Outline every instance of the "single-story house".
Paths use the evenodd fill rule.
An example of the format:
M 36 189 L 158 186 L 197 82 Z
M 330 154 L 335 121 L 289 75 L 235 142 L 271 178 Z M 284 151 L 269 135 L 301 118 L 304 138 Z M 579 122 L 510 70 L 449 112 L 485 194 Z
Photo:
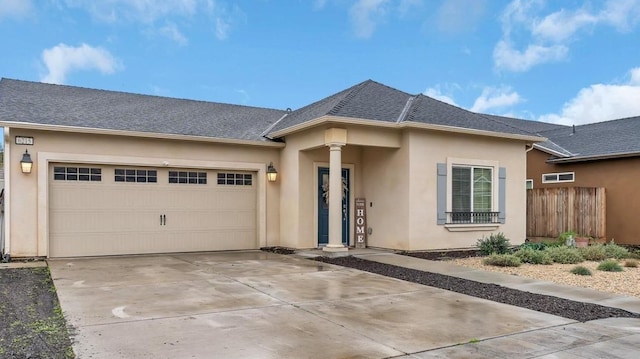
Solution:
M 2 251 L 14 257 L 55 257 L 252 249 L 268 246 L 322 249 L 340 253 L 357 244 L 399 250 L 419 250 L 472 247 L 481 236 L 502 231 L 515 245 L 525 240 L 526 150 L 544 138 L 500 120 L 452 106 L 420 94 L 414 95 L 368 80 L 296 110 L 280 110 L 152 96 L 6 79 L 0 80 L 0 125 L 4 127 L 5 153 L 5 240 Z
M 640 245 L 640 223 L 637 218 L 640 210 L 640 151 L 640 116 L 577 126 L 560 126 L 547 124 L 545 128 L 529 129 L 549 140 L 537 143 L 527 155 L 527 180 L 529 188 L 586 187 L 605 187 L 606 197 L 606 241 L 614 240 L 618 244 Z

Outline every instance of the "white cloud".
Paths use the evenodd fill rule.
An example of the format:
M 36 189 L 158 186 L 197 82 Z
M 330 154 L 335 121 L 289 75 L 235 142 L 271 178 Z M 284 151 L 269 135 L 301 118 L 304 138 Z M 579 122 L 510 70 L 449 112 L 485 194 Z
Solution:
M 482 93 L 475 101 L 470 110 L 476 112 L 485 112 L 490 109 L 503 108 L 511 106 L 521 102 L 521 98 L 519 94 L 508 87 L 502 87 L 498 88 L 492 87 L 485 87 L 482 92 Z
M 609 0 L 606 4 L 604 9 L 600 12 L 599 17 L 601 21 L 614 27 L 619 31 L 628 31 L 640 22 L 640 0 Z
M 574 124 L 577 125 L 610 120 L 640 115 L 640 72 L 640 67 L 632 69 L 629 73 L 630 77 L 628 82 L 623 84 L 595 84 L 583 89 L 571 100 L 564 104 L 563 108 L 560 114 L 549 114 L 541 116 L 538 120 L 542 121 L 570 125 Z
M 504 10 L 501 16 L 503 35 L 494 48 L 494 63 L 496 68 L 500 70 L 517 71 L 525 71 L 539 64 L 561 61 L 569 55 L 569 44 L 579 32 L 599 26 L 611 26 L 620 31 L 627 31 L 640 23 L 640 0 L 609 0 L 598 10 L 593 10 L 590 6 L 571 10 L 564 9 L 542 16 L 538 15 L 544 8 L 544 2 L 540 0 L 535 1 L 513 0 Z M 524 33 L 529 43 L 523 46 L 514 46 L 517 30 Z M 513 50 L 517 47 L 527 48 L 523 51 Z
M 99 1 L 91 0 L 64 0 L 68 7 L 82 9 L 88 12 L 95 20 L 109 23 L 124 22 L 139 23 L 155 29 L 150 33 L 160 33 L 179 44 L 184 45 L 188 43 L 188 39 L 176 24 L 193 21 L 198 17 L 205 17 L 211 24 L 216 37 L 222 40 L 227 39 L 231 31 L 236 24 L 244 21 L 246 17 L 238 5 L 228 5 L 224 2 L 212 0 L 103 0 Z M 155 24 L 162 21 L 172 24 L 157 28 Z
M 74 47 L 62 43 L 49 49 L 45 49 L 42 54 L 42 60 L 47 69 L 48 73 L 41 78 L 43 82 L 60 84 L 64 83 L 68 74 L 73 71 L 78 70 L 97 70 L 104 74 L 109 74 L 113 73 L 121 68 L 119 62 L 105 49 L 98 47 L 93 47 L 86 44 Z
M 31 14 L 33 7 L 31 0 L 0 0 L 0 19 L 5 18 L 23 18 Z
M 162 35 L 183 46 L 188 44 L 188 39 L 181 33 L 176 24 L 172 23 L 168 23 L 157 31 Z
M 108 22 L 114 22 L 123 20 L 146 23 L 151 23 L 161 18 L 169 16 L 191 16 L 196 14 L 199 2 L 206 6 L 207 1 L 193 0 L 109 0 L 105 1 L 85 0 L 65 0 L 68 7 L 82 8 L 89 12 L 95 19 Z
M 532 30 L 532 34 L 543 39 L 559 42 L 567 40 L 579 30 L 587 26 L 597 24 L 598 18 L 587 11 L 583 9 L 575 11 L 567 11 L 563 9 L 545 17 L 544 19 L 535 21 Z
M 458 106 L 455 102 L 451 94 L 444 94 L 441 89 L 439 85 L 435 87 L 429 88 L 424 91 L 423 94 L 430 97 L 443 102 L 447 103 L 451 105 Z
M 445 0 L 438 9 L 437 14 L 437 25 L 439 30 L 446 33 L 459 33 L 471 30 L 475 27 L 485 12 L 486 2 L 485 0 Z M 464 14 L 464 16 L 460 16 L 460 14 Z
M 228 34 L 230 30 L 231 26 L 229 22 L 226 19 L 219 17 L 217 18 L 216 19 L 216 23 L 215 27 L 216 31 L 216 37 L 220 40 L 224 40 L 228 38 Z
M 350 9 L 349 14 L 356 36 L 362 38 L 370 38 L 373 34 L 379 22 L 383 20 L 387 12 L 386 6 L 389 2 L 389 0 L 357 0 L 355 4 Z
M 543 63 L 559 61 L 565 58 L 568 52 L 568 47 L 561 45 L 544 46 L 540 45 L 529 45 L 523 52 L 513 48 L 509 41 L 504 40 L 500 40 L 494 49 L 493 56 L 496 68 L 517 72 L 523 72 L 528 70 L 532 67 Z

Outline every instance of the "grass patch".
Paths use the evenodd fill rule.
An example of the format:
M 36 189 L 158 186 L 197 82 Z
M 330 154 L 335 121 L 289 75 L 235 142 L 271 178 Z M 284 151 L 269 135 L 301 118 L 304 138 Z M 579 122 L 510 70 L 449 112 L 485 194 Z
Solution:
M 580 253 L 585 260 L 592 261 L 601 261 L 605 259 L 609 258 L 606 250 L 604 245 L 600 244 L 591 245 L 586 247 L 579 248 Z
M 608 259 L 600 263 L 597 268 L 598 270 L 612 272 L 619 272 L 624 271 L 622 267 L 617 261 L 612 259 Z
M 584 276 L 590 276 L 592 275 L 591 271 L 587 268 L 583 266 L 577 266 L 573 268 L 570 271 L 572 274 Z
M 566 264 L 575 264 L 580 263 L 584 261 L 584 259 L 577 248 L 568 247 L 564 246 L 560 246 L 556 247 L 550 247 L 544 250 L 548 253 L 551 258 L 555 263 Z
M 505 267 L 516 267 L 520 266 L 522 262 L 519 258 L 514 255 L 508 254 L 493 254 L 483 259 L 483 263 L 486 265 L 489 265 Z
M 534 264 L 538 264 L 549 265 L 554 263 L 551 257 L 547 252 L 540 250 L 532 249 L 534 248 L 524 247 L 526 248 L 521 248 L 514 253 L 515 256 L 519 258 L 521 262 L 525 263 Z

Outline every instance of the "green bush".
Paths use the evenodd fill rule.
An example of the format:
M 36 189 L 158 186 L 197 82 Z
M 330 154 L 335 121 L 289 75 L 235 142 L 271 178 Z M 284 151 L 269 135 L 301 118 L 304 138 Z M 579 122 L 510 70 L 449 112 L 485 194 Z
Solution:
M 604 246 L 608 258 L 623 259 L 628 257 L 629 256 L 629 252 L 627 248 L 620 246 L 616 244 L 612 242 Z
M 521 265 L 520 259 L 514 255 L 508 254 L 495 254 L 495 253 L 483 259 L 483 263 L 486 265 L 500 266 L 505 267 L 517 267 Z
M 617 272 L 623 271 L 623 269 L 617 261 L 612 259 L 609 259 L 602 262 L 598 265 L 597 269 L 602 271 Z
M 557 263 L 566 264 L 574 264 L 579 263 L 584 261 L 584 259 L 581 255 L 577 248 L 562 246 L 558 247 L 551 247 L 547 248 L 544 252 L 548 253 L 553 261 Z
M 590 246 L 579 248 L 579 251 L 585 260 L 594 261 L 601 261 L 608 258 L 606 250 L 604 245 L 600 244 L 596 244 Z
M 492 234 L 488 237 L 483 237 L 477 240 L 477 246 L 479 250 L 482 255 L 499 254 L 503 254 L 507 253 L 510 247 L 509 239 L 506 238 L 503 233 L 498 233 L 496 234 Z
M 570 270 L 570 272 L 577 275 L 588 276 L 592 275 L 591 271 L 587 268 L 583 266 L 576 266 Z
M 560 245 L 565 245 L 567 240 L 571 237 L 575 239 L 577 237 L 577 233 L 573 231 L 568 231 L 560 234 L 557 240 L 557 244 Z
M 543 250 L 549 246 L 550 245 L 544 242 L 527 242 L 519 246 L 519 249 L 531 249 L 539 251 Z
M 632 259 L 628 259 L 627 261 L 626 259 L 624 266 L 626 267 L 633 268 L 637 268 L 638 266 L 638 262 L 636 260 Z
M 520 259 L 524 263 L 537 264 L 541 264 L 548 265 L 553 263 L 553 260 L 547 252 L 526 247 L 524 248 L 521 248 L 513 254 Z

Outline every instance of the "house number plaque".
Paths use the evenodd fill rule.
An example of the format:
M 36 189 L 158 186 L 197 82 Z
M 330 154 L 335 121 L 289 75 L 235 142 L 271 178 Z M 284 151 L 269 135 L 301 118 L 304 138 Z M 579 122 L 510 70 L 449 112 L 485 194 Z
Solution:
M 366 202 L 365 198 L 356 198 L 355 201 L 355 248 L 366 248 Z

